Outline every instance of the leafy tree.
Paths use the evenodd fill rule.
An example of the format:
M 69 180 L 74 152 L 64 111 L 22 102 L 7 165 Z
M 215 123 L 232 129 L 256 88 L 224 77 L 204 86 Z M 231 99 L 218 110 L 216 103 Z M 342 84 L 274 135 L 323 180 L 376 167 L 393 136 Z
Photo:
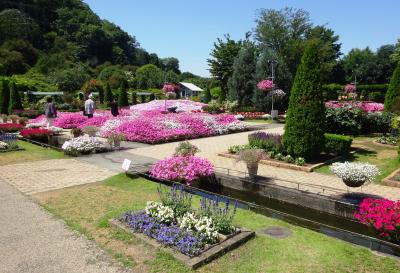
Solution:
M 6 49 L 0 48 L 0 74 L 5 75 L 22 74 L 29 70 L 29 66 L 25 61 L 23 56 L 20 52 L 14 51 L 10 51 Z
M 229 100 L 238 101 L 239 107 L 243 106 L 247 106 L 251 104 L 255 82 L 254 76 L 256 68 L 255 55 L 255 47 L 251 44 L 242 47 L 234 61 L 233 66 L 233 72 L 231 77 L 228 82 L 229 91 L 228 96 Z
M 6 9 L 0 12 L 0 44 L 8 40 L 12 40 L 19 39 L 28 41 L 34 44 L 39 42 L 40 36 L 40 29 L 36 22 L 25 13 L 17 9 Z
M 165 81 L 171 83 L 177 83 L 179 82 L 179 78 L 178 73 L 177 75 L 174 71 L 170 70 L 167 70 L 169 71 L 165 72 Z
M 58 86 L 60 90 L 68 92 L 73 92 L 80 89 L 83 84 L 88 80 L 89 76 L 84 66 L 79 64 L 74 67 L 65 70 L 59 71 L 54 75 L 53 79 L 55 83 L 57 83 Z
M 395 106 L 399 105 L 400 99 L 400 61 L 399 61 L 395 70 L 393 73 L 387 93 L 386 93 L 384 106 L 386 111 L 392 111 L 396 110 L 398 111 L 400 109 L 394 109 Z
M 132 104 L 135 105 L 137 104 L 137 94 L 138 93 L 134 92 L 132 94 Z
M 9 104 L 10 95 L 9 84 L 7 80 L 3 78 L 0 91 L 0 114 L 8 114 Z
M 179 60 L 177 58 L 173 57 L 167 57 L 169 58 L 164 58 L 161 60 L 163 64 L 165 70 L 167 71 L 172 70 L 174 73 L 179 74 L 181 73 L 179 69 Z
M 303 157 L 307 159 L 315 158 L 321 151 L 324 144 L 325 122 L 325 107 L 322 93 L 321 76 L 320 46 L 317 41 L 310 41 L 307 45 L 296 74 L 290 97 L 289 104 L 285 126 L 285 131 L 283 137 L 283 143 L 289 154 L 296 157 Z
M 8 113 L 11 114 L 12 114 L 14 110 L 18 110 L 23 109 L 19 93 L 17 88 L 15 82 L 12 82 L 11 84 L 10 91 L 9 104 Z
M 209 103 L 211 100 L 212 99 L 211 96 L 210 88 L 208 87 L 207 87 L 204 92 L 204 103 Z
M 104 95 L 103 86 L 102 82 L 96 79 L 90 79 L 90 80 L 84 83 L 81 89 L 87 97 L 90 93 L 92 93 L 97 92 L 99 95 L 100 104 L 104 102 Z
M 357 83 L 375 83 L 375 74 L 376 58 L 373 52 L 368 48 L 362 49 L 352 49 L 348 54 L 344 56 L 343 61 L 343 67 L 346 74 L 346 81 L 349 82 L 355 81 L 354 80 L 355 73 L 357 78 Z
M 110 103 L 112 102 L 113 98 L 113 94 L 109 83 L 106 83 L 105 90 L 104 99 L 105 103 L 109 104 Z
M 118 95 L 118 105 L 122 107 L 127 106 L 129 106 L 128 95 L 127 93 L 128 85 L 127 81 L 123 81 L 121 84 L 120 89 Z
M 148 64 L 138 68 L 135 73 L 137 82 L 137 87 L 141 89 L 158 88 L 161 86 L 164 81 L 163 76 L 163 71 L 159 68 L 156 66 L 152 64 Z
M 8 40 L 2 45 L 2 49 L 3 48 L 10 51 L 15 51 L 21 53 L 23 57 L 25 62 L 30 66 L 32 66 L 36 63 L 38 56 L 38 50 L 33 47 L 32 44 L 26 41 L 20 40 Z
M 220 101 L 224 101 L 226 98 L 226 94 L 228 90 L 228 79 L 232 76 L 233 70 L 232 66 L 235 58 L 240 50 L 242 45 L 242 41 L 236 41 L 230 38 L 229 34 L 224 36 L 225 40 L 218 38 L 214 44 L 214 48 L 210 54 L 211 58 L 206 60 L 209 64 L 210 68 L 210 74 L 214 77 L 220 82 L 221 90 L 219 98 Z M 246 39 L 249 38 L 249 34 L 246 34 Z
M 389 45 L 383 45 L 377 49 L 376 54 L 375 74 L 375 83 L 386 83 L 390 82 L 391 77 L 396 67 L 396 62 L 391 59 L 391 56 L 394 54 L 395 50 L 395 46 L 393 45 L 387 44 Z
M 265 47 L 267 47 L 275 51 L 277 55 L 281 56 L 288 67 L 291 74 L 295 75 L 298 65 L 303 54 L 305 43 L 307 39 L 307 35 L 310 31 L 312 26 L 310 19 L 309 13 L 301 9 L 295 9 L 286 7 L 286 8 L 280 10 L 268 9 L 261 9 L 258 17 L 256 21 L 255 38 Z
M 398 39 L 396 44 L 395 47 L 394 51 L 391 55 L 390 58 L 392 62 L 399 62 L 400 60 L 400 39 Z

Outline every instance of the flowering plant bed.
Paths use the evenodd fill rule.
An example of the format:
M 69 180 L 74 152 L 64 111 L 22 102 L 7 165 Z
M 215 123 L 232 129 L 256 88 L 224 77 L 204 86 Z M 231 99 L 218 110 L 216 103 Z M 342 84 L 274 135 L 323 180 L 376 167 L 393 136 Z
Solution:
M 329 101 L 325 103 L 326 108 L 336 108 L 347 107 L 353 109 L 360 109 L 365 112 L 381 112 L 384 110 L 384 106 L 382 103 L 370 102 L 363 102 L 359 101 L 349 102 Z
M 394 201 L 385 199 L 381 199 L 365 198 L 359 206 L 359 210 L 354 213 L 354 218 L 358 220 L 363 224 L 373 229 L 382 237 L 387 240 L 400 244 L 400 201 Z
M 48 130 L 50 129 L 38 128 L 28 128 L 20 131 L 20 135 L 25 138 L 37 141 L 46 143 L 48 142 L 48 138 L 52 135 L 52 131 Z
M 0 140 L 0 153 L 2 153 L 14 151 L 18 151 L 25 150 L 25 149 L 18 147 L 17 143 L 15 141 L 9 142 L 5 142 Z
M 96 137 L 84 136 L 79 136 L 81 137 L 72 138 L 71 140 L 67 141 L 63 144 L 62 148 L 67 155 L 76 156 L 78 156 L 84 154 L 89 154 L 95 152 L 102 152 L 107 150 L 107 148 L 104 142 L 100 139 Z
M 158 247 L 162 246 L 175 257 L 193 269 L 217 257 L 223 253 L 239 245 L 254 236 L 254 232 L 239 229 L 231 224 L 236 211 L 237 204 L 235 203 L 234 207 L 230 206 L 229 201 L 225 202 L 221 209 L 219 199 L 212 199 L 202 198 L 200 209 L 196 210 L 192 209 L 191 205 L 192 201 L 192 195 L 184 191 L 183 186 L 174 185 L 171 189 L 167 191 L 161 187 L 158 188 L 160 196 L 161 202 L 148 201 L 145 209 L 137 211 L 129 211 L 123 214 L 117 219 L 111 221 L 112 224 L 132 233 L 137 237 L 144 240 L 154 246 Z
M 223 114 L 213 115 L 206 113 L 199 112 L 204 104 L 183 100 L 166 100 L 167 107 L 176 107 L 175 113 L 163 113 L 165 105 L 163 101 L 155 101 L 133 106 L 129 109 L 121 109 L 119 117 L 114 117 L 107 111 L 96 111 L 93 118 L 89 119 L 80 113 L 70 113 L 60 112 L 54 122 L 54 126 L 65 128 L 83 128 L 89 126 L 95 126 L 99 128 L 99 135 L 106 138 L 113 132 L 120 133 L 129 141 L 154 144 L 179 140 L 226 134 L 234 132 L 243 131 L 247 129 L 246 124 L 236 119 L 233 115 L 227 114 Z M 45 117 L 41 116 L 29 122 L 32 124 L 39 124 L 43 122 Z
M 15 133 L 23 129 L 25 127 L 20 124 L 16 123 L 0 123 L 0 132 L 9 133 Z

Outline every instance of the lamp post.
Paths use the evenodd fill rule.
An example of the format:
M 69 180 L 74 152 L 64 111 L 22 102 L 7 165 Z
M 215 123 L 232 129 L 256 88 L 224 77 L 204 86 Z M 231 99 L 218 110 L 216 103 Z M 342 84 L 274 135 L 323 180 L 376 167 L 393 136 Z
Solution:
M 268 78 L 271 79 L 272 83 L 271 98 L 272 102 L 271 113 L 271 117 L 272 119 L 277 118 L 278 112 L 277 114 L 277 110 L 274 110 L 274 80 L 275 76 L 274 65 L 277 64 L 277 60 L 268 60 L 268 64 L 271 65 L 271 77 Z

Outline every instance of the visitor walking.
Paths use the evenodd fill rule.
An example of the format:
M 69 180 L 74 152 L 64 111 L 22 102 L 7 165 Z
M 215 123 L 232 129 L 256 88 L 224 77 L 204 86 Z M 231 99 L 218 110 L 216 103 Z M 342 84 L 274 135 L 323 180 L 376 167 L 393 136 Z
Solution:
M 90 94 L 85 102 L 85 113 L 88 118 L 92 118 L 95 111 L 95 104 L 93 100 L 93 96 L 94 95 Z
M 46 118 L 47 124 L 47 128 L 50 128 L 52 125 L 54 120 L 57 116 L 57 111 L 55 106 L 52 101 L 52 98 L 50 97 L 47 98 L 47 103 L 45 107 L 44 111 Z
M 112 116 L 116 117 L 117 116 L 119 115 L 118 105 L 116 101 L 115 102 L 115 97 L 113 97 L 112 100 L 109 105 L 111 109 L 111 112 Z

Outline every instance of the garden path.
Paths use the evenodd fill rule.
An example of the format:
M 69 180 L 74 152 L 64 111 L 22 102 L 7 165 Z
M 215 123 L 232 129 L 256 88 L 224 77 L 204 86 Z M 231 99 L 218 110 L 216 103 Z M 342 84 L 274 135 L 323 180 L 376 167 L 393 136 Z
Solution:
M 101 272 L 106 273 L 131 272 L 131 271 L 116 264 L 110 256 L 96 245 L 95 242 L 89 240 L 68 228 L 62 220 L 57 219 L 34 202 L 29 197 L 25 196 L 9 185 L 4 180 L 0 175 L 0 223 L 1 227 L 0 232 L 0 240 L 1 244 L 0 251 L 0 272 L 5 273 L 56 273 L 60 272 L 77 273 L 96 273 Z
M 116 174 L 116 172 L 74 159 L 55 159 L 53 160 L 46 160 L 30 162 L 0 166 L 0 179 L 10 184 L 15 187 L 23 193 L 30 194 L 63 188 L 82 184 L 98 182 Z
M 344 191 L 347 191 L 348 189 L 341 180 L 335 176 L 322 174 L 314 172 L 310 173 L 259 164 L 258 174 L 264 176 L 273 178 L 272 183 L 286 187 L 299 188 L 310 192 L 333 196 L 338 194 L 337 191 L 322 190 L 322 188 L 316 188 L 312 186 L 318 186 L 327 187 Z M 199 155 L 207 158 L 217 167 L 221 167 L 239 171 L 245 172 L 246 168 L 245 164 L 241 162 L 237 162 L 233 159 L 218 156 L 217 153 L 223 152 L 227 151 L 228 147 L 239 144 L 246 144 L 248 140 L 248 135 L 253 132 L 243 132 L 239 133 L 212 137 L 196 139 L 189 141 L 200 149 Z M 178 142 L 170 143 L 149 146 L 126 151 L 136 156 L 143 156 L 161 159 L 173 154 Z M 400 200 L 400 188 L 396 188 L 374 184 L 369 184 L 361 188 L 351 189 L 354 192 L 361 192 L 367 194 L 377 195 L 394 200 Z M 260 130 L 271 133 L 283 133 L 283 126 L 271 124 L 268 129 Z

